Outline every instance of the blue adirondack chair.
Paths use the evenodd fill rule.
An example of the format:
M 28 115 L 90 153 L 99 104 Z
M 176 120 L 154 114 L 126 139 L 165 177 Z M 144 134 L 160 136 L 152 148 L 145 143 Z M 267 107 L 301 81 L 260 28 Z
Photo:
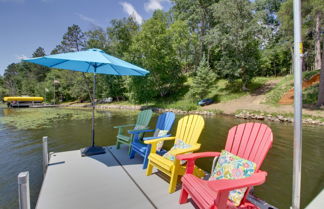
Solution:
M 154 139 L 167 137 L 171 136 L 169 133 L 171 129 L 175 119 L 175 114 L 172 112 L 165 112 L 159 116 L 156 124 L 156 128 L 151 130 L 132 130 L 128 132 L 134 135 L 134 139 L 132 143 L 131 142 L 130 158 L 134 158 L 134 157 L 136 153 L 143 157 L 144 157 L 143 164 L 143 169 L 146 169 L 148 162 L 148 155 L 150 154 L 151 146 L 150 144 L 145 144 L 141 142 L 140 137 L 135 136 L 138 135 L 143 134 L 149 132 L 154 132 L 153 136 L 151 137 L 144 137 L 143 140 L 150 140 Z M 159 144 L 157 148 L 157 153 L 161 155 L 163 155 L 166 151 L 161 148 L 163 144 Z

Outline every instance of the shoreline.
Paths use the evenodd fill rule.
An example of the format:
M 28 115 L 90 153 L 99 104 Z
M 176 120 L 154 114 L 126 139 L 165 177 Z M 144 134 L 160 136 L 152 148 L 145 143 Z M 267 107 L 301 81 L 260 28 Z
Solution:
M 293 123 L 293 116 L 286 115 L 285 113 L 278 113 L 258 112 L 247 110 L 242 110 L 237 113 L 231 114 L 225 113 L 219 110 L 212 109 L 206 110 L 198 110 L 186 111 L 178 109 L 172 108 L 161 108 L 152 106 L 138 105 L 102 104 L 96 105 L 96 109 L 101 110 L 137 110 L 152 109 L 154 112 L 161 113 L 169 111 L 173 112 L 177 114 L 195 114 L 208 116 L 221 115 L 229 116 L 241 119 L 252 120 L 261 120 L 274 122 L 289 123 Z M 303 114 L 303 124 L 324 126 L 324 118 L 321 117 L 317 118 L 312 118 L 312 116 L 307 115 Z M 83 109 L 87 108 L 91 108 L 91 104 L 87 103 L 83 104 L 80 103 L 76 104 L 62 104 L 57 107 L 64 108 L 79 108 Z

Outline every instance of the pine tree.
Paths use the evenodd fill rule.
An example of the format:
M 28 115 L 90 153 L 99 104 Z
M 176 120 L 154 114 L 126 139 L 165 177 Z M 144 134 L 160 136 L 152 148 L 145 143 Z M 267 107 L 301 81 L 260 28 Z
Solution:
M 35 76 L 38 82 L 41 82 L 45 80 L 47 73 L 51 70 L 47 67 L 35 64 L 29 63 L 32 69 L 31 70 L 32 72 Z M 46 55 L 44 48 L 40 47 L 38 47 L 32 55 L 32 57 L 41 57 Z
M 192 96 L 197 99 L 202 99 L 208 95 L 210 93 L 211 87 L 214 83 L 216 79 L 216 75 L 211 69 L 205 56 L 203 56 L 203 58 L 200 63 L 196 73 L 197 73 L 195 77 L 193 79 L 192 92 Z
M 68 92 L 64 92 L 66 97 L 74 95 L 74 97 L 79 99 L 89 97 L 92 102 L 92 90 L 91 79 L 92 75 L 87 74 L 78 72 L 70 71 L 63 71 L 59 74 L 65 75 L 61 77 L 71 78 L 75 78 L 71 80 L 63 80 L 70 84 L 65 85 L 72 85 Z M 63 35 L 63 39 L 60 44 L 56 46 L 55 50 L 52 50 L 51 54 L 56 54 L 60 53 L 73 52 L 84 50 L 86 46 L 86 36 L 78 25 L 73 24 L 72 26 L 69 26 L 67 32 Z M 60 85 L 65 86 L 62 82 Z

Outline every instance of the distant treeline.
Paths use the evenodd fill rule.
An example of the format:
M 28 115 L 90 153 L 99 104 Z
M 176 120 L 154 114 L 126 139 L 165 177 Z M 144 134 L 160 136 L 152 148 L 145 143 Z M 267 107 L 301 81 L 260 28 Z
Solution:
M 241 79 L 242 89 L 246 89 L 252 78 L 256 76 L 280 76 L 292 73 L 293 41 L 293 13 L 292 0 L 257 0 L 253 1 L 245 0 L 172 0 L 173 5 L 167 13 L 157 9 L 151 18 L 147 20 L 141 25 L 137 24 L 132 17 L 112 20 L 106 29 L 100 28 L 83 32 L 78 25 L 71 25 L 63 36 L 61 43 L 52 50 L 50 54 L 84 50 L 90 48 L 99 48 L 110 54 L 140 66 L 151 71 L 147 77 L 124 77 L 105 75 L 98 75 L 97 98 L 112 97 L 116 100 L 128 100 L 135 103 L 141 103 L 165 99 L 177 99 L 186 95 L 194 100 L 205 97 L 208 93 L 210 88 L 217 79 L 226 79 L 230 81 Z M 55 101 L 89 100 L 89 90 L 91 91 L 92 75 L 65 70 L 51 69 L 33 64 L 21 62 L 10 64 L 5 70 L 4 76 L 0 78 L 0 95 L 20 95 L 43 96 L 49 102 L 53 102 L 55 93 Z M 323 69 L 324 62 L 323 49 L 323 26 L 324 18 L 324 0 L 302 0 L 304 54 L 303 71 Z M 31 56 L 36 57 L 47 55 L 43 48 L 39 46 Z M 324 79 L 320 87 L 324 86 Z

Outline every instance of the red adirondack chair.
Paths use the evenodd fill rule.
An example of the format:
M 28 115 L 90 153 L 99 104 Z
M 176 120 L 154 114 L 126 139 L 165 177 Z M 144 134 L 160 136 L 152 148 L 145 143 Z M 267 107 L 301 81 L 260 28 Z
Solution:
M 233 180 L 228 180 L 226 179 L 209 181 L 200 179 L 193 175 L 193 171 L 196 159 L 206 157 L 216 157 L 221 154 L 218 152 L 205 152 L 179 155 L 176 157 L 180 160 L 187 160 L 187 166 L 186 173 L 182 178 L 182 188 L 179 201 L 180 205 L 186 202 L 189 194 L 200 209 L 214 209 L 243 208 L 247 209 L 254 208 L 258 208 L 258 207 L 249 202 L 246 198 L 249 191 L 253 186 L 259 185 L 264 183 L 266 179 L 267 173 L 259 169 L 266 155 L 272 144 L 273 136 L 271 129 L 267 125 L 258 123 L 244 123 L 246 124 L 241 124 L 230 129 L 228 135 L 225 150 L 233 154 L 256 163 L 256 172 L 251 176 L 246 178 Z M 236 189 L 243 188 L 248 187 L 244 197 L 241 202 L 240 206 L 236 207 L 228 200 L 229 191 Z

